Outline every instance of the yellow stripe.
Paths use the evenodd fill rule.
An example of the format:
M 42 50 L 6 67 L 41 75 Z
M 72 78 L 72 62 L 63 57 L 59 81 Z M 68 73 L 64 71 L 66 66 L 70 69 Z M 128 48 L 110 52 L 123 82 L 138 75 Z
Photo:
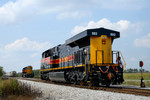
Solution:
M 105 64 L 100 63 L 98 64 L 94 64 L 95 67 L 96 65 L 99 66 L 110 66 L 108 65 L 114 66 L 118 66 L 118 64 L 109 64 L 103 63 Z
M 64 67 L 53 68 L 47 69 L 45 69 L 41 70 L 40 68 L 40 72 L 43 71 L 48 71 L 55 70 L 64 69 L 73 68 L 73 66 L 66 66 Z M 109 65 L 114 66 L 118 66 L 118 64 L 97 64 L 98 67 L 99 66 L 108 66 Z M 85 65 L 86 64 L 83 64 L 79 65 L 74 66 L 76 67 L 84 67 Z M 94 64 L 95 65 L 96 67 L 96 64 Z M 92 67 L 94 67 L 93 65 Z

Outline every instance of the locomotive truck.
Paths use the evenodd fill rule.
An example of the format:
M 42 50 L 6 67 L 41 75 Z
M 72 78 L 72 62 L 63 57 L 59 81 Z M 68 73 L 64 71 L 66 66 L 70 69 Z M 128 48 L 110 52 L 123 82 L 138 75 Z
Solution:
M 80 33 L 65 41 L 65 43 L 54 47 L 47 50 L 42 53 L 41 67 L 40 70 L 41 79 L 43 80 L 47 80 L 65 82 L 79 84 L 84 85 L 82 84 L 98 85 L 100 85 L 99 84 L 108 86 L 111 84 L 120 84 L 124 81 L 123 76 L 123 68 L 120 67 L 120 63 L 116 63 L 116 58 L 121 56 L 120 55 L 119 51 L 112 51 L 112 45 L 114 40 L 120 37 L 120 32 L 108 29 L 102 28 L 97 28 L 95 29 L 88 29 Z

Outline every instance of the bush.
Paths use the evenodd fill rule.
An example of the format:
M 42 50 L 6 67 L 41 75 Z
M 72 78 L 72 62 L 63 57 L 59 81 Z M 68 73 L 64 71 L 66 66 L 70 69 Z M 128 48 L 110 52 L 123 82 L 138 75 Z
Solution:
M 34 90 L 34 92 L 31 87 L 31 86 L 24 83 L 18 82 L 18 80 L 14 79 L 10 79 L 8 80 L 0 80 L 0 94 L 1 98 L 5 98 L 4 99 L 7 97 L 14 96 L 14 95 L 18 96 L 22 95 L 20 96 L 24 96 L 33 97 L 40 96 L 41 94 L 38 90 Z
M 5 73 L 2 66 L 0 66 L 0 77 Z

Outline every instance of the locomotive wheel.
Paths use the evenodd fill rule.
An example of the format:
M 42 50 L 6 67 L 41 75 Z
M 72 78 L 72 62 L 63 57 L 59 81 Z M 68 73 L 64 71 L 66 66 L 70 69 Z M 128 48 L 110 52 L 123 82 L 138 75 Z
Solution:
M 99 86 L 99 82 L 96 81 L 92 84 L 95 86 Z
M 81 83 L 80 81 L 80 85 L 83 86 L 84 84 L 83 80 Z
M 41 79 L 44 80 L 43 75 L 41 75 Z
M 93 83 L 91 82 L 88 83 L 89 88 L 93 86 Z
M 77 83 L 73 83 L 73 86 L 77 85 L 75 84 Z
M 110 82 L 106 82 L 106 87 L 109 87 L 110 86 Z

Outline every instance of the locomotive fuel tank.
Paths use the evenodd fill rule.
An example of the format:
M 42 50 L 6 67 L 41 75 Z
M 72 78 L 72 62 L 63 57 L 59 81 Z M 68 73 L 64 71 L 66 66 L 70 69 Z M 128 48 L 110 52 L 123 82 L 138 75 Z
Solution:
M 50 72 L 49 75 L 49 80 L 54 81 L 66 82 L 65 77 L 65 73 L 63 72 Z

